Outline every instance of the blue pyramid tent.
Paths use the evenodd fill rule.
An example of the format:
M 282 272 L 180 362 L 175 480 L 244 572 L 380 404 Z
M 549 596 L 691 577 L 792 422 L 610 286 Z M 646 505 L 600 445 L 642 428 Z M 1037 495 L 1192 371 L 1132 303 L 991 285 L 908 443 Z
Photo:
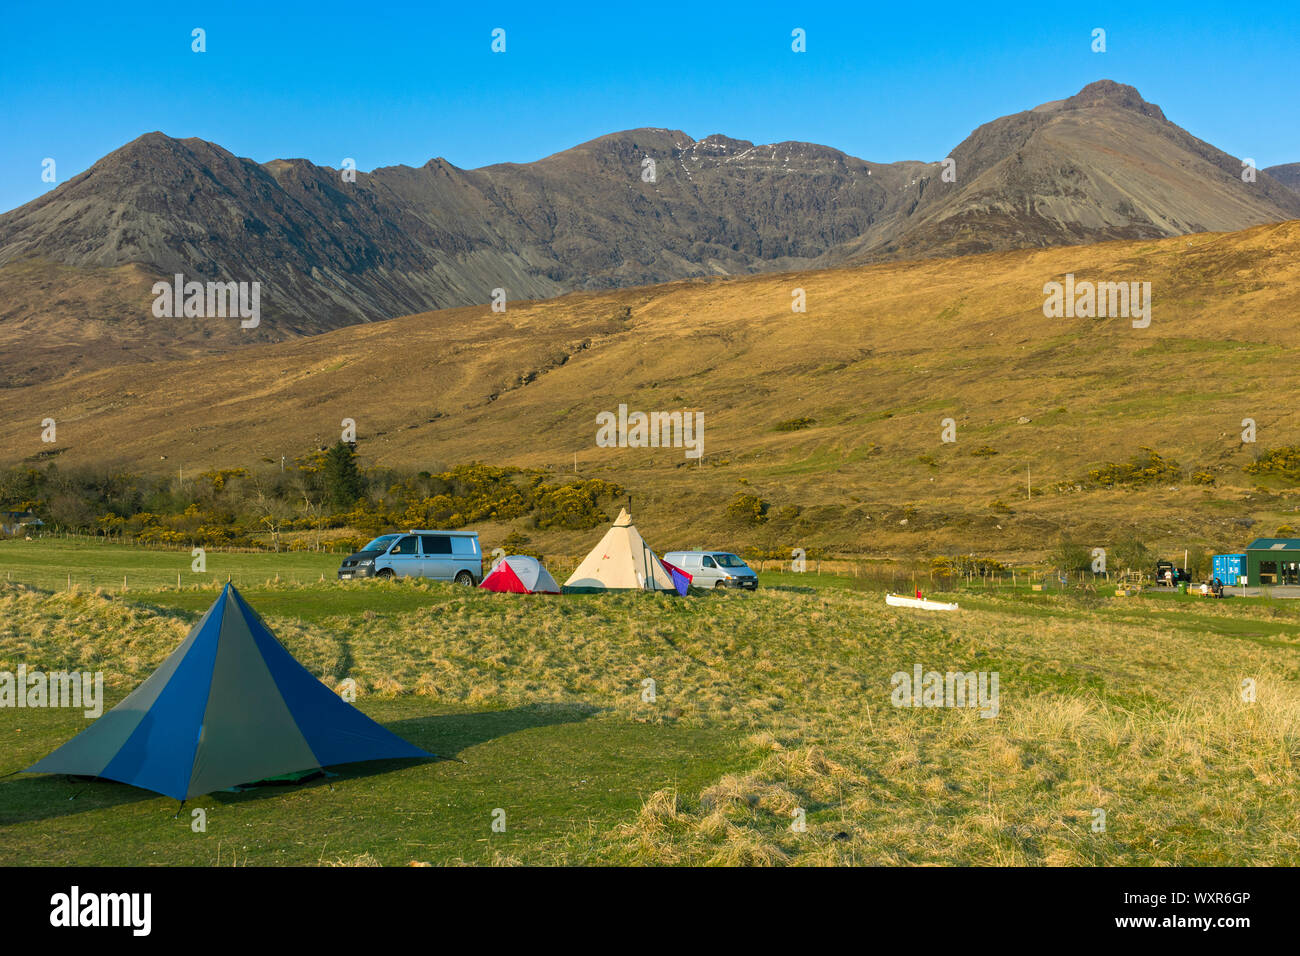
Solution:
M 87 729 L 25 771 L 96 776 L 133 785 L 182 800 L 237 785 L 338 764 L 388 758 L 426 758 L 434 756 L 398 737 L 334 694 L 289 654 L 231 584 L 227 584 L 218 598 L 175 651 L 141 686 Z

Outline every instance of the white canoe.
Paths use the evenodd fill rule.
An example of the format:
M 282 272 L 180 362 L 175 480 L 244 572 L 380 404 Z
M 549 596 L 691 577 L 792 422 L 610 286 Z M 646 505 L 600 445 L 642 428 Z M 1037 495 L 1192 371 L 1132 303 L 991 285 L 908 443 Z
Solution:
M 889 593 L 886 597 L 886 603 L 893 606 L 918 608 L 929 610 L 952 611 L 958 610 L 959 606 L 957 603 L 949 603 L 911 597 Z

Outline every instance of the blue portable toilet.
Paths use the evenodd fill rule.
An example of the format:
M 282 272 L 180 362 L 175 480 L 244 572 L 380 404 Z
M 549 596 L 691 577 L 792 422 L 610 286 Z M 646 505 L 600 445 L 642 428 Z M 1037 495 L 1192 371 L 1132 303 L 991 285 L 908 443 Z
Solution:
M 1235 585 L 1245 582 L 1238 579 L 1244 579 L 1247 574 L 1247 559 L 1244 553 L 1236 554 L 1215 554 L 1212 559 L 1213 575 L 1226 585 Z

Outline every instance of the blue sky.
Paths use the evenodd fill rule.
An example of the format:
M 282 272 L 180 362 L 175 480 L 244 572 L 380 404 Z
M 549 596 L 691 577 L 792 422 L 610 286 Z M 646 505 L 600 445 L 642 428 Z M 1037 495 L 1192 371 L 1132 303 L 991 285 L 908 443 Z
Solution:
M 114 5 L 78 2 L 11 6 L 0 25 L 0 211 L 15 207 L 53 187 L 40 181 L 43 158 L 55 158 L 60 183 L 146 131 L 205 138 L 258 161 L 301 156 L 332 167 L 353 156 L 361 170 L 442 156 L 461 167 L 531 161 L 607 132 L 643 126 L 678 128 L 697 138 L 717 132 L 758 142 L 801 140 L 822 143 L 868 160 L 939 159 L 981 122 L 1067 96 L 1099 77 L 1130 83 L 1192 134 L 1263 166 L 1300 160 L 1300 106 L 1294 92 L 1300 53 L 1300 4 L 1259 6 L 1224 3 L 1023 4 L 990 11 L 985 4 L 664 3 L 502 4 L 284 2 Z M 207 53 L 191 52 L 191 29 L 206 30 Z M 491 53 L 491 30 L 506 29 L 506 53 Z M 791 30 L 806 30 L 807 53 L 791 52 Z M 1107 52 L 1091 52 L 1091 31 L 1106 29 Z

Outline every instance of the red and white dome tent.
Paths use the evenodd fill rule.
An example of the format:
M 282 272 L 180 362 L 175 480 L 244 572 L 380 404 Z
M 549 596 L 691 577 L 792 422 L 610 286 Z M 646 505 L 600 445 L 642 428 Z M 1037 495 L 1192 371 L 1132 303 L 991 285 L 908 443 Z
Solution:
M 521 555 L 512 555 L 501 559 L 481 583 L 479 587 L 497 592 L 559 594 L 561 590 L 551 575 L 535 558 Z

